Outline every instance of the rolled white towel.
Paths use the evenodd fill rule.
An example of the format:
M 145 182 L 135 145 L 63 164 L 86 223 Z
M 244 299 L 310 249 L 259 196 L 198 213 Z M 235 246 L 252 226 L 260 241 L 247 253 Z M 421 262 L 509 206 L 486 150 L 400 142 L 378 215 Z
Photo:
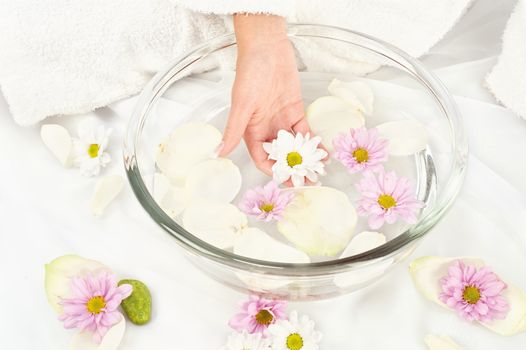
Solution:
M 502 51 L 497 63 L 487 77 L 486 82 L 489 89 L 500 102 L 526 120 L 526 0 L 520 0 L 508 22 L 503 37 Z

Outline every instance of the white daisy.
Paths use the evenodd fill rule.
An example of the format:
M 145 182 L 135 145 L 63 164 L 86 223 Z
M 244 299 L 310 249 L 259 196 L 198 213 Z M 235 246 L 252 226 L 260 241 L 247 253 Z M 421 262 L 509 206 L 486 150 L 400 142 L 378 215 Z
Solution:
M 269 326 L 268 330 L 268 334 L 271 340 L 271 348 L 274 350 L 315 350 L 319 349 L 318 344 L 322 337 L 321 333 L 314 329 L 315 323 L 304 314 L 300 319 L 296 311 L 292 311 L 288 320 L 279 320 L 275 323 Z
M 269 341 L 265 338 L 263 338 L 261 333 L 248 334 L 245 330 L 241 333 L 234 332 L 228 337 L 227 344 L 221 350 L 270 350 Z
M 110 155 L 105 152 L 108 145 L 109 137 L 112 129 L 107 129 L 102 125 L 97 124 L 94 120 L 88 120 L 80 124 L 78 131 L 78 138 L 73 138 L 73 152 L 74 156 L 73 160 L 75 166 L 80 168 L 80 171 L 83 176 L 89 177 L 98 175 L 101 167 L 105 167 L 111 160 Z
M 303 186 L 305 182 L 305 177 L 315 183 L 318 179 L 318 175 L 325 175 L 323 159 L 328 155 L 325 150 L 318 148 L 321 141 L 321 137 L 316 137 L 310 138 L 309 132 L 304 136 L 299 132 L 295 136 L 291 133 L 284 130 L 279 130 L 277 138 L 270 142 L 264 143 L 263 148 L 269 154 L 268 159 L 276 161 L 272 168 L 274 180 L 280 183 L 287 181 L 290 178 L 295 187 Z

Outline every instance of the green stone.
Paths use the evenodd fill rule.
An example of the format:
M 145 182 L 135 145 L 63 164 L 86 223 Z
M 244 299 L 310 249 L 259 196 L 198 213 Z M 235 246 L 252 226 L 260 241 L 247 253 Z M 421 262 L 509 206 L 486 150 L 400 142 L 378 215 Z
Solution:
M 127 298 L 122 301 L 121 306 L 123 310 L 131 322 L 138 325 L 146 324 L 151 319 L 151 295 L 147 286 L 140 281 L 130 279 L 127 279 L 119 281 L 118 285 L 126 284 L 130 284 L 133 288 L 132 294 Z

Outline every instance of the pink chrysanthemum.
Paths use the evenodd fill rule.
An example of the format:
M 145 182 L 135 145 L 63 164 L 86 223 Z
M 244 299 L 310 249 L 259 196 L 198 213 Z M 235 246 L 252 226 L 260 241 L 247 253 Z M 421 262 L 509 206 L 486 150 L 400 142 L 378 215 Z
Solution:
M 408 223 L 415 223 L 417 220 L 416 213 L 424 206 L 423 202 L 415 198 L 415 194 L 410 182 L 407 178 L 399 177 L 393 172 L 384 173 L 382 170 L 377 177 L 371 172 L 365 172 L 362 180 L 356 185 L 362 196 L 358 202 L 357 212 L 361 216 L 369 216 L 368 222 L 371 229 L 378 229 L 385 223 L 392 224 L 400 217 Z
M 118 286 L 115 276 L 108 272 L 104 271 L 97 274 L 90 274 L 80 277 L 73 277 L 71 281 L 71 289 L 73 297 L 63 299 L 58 303 L 62 306 L 63 312 L 58 318 L 64 322 L 64 328 L 77 328 L 83 331 L 88 331 L 92 332 L 94 341 L 99 343 L 110 328 L 121 320 L 122 315 L 117 309 L 121 303 L 121 301 L 131 295 L 132 291 L 132 286 L 128 284 Z
M 348 169 L 350 173 L 355 173 L 367 170 L 376 171 L 383 170 L 382 163 L 388 160 L 388 151 L 389 141 L 378 137 L 378 131 L 374 128 L 367 130 L 364 126 L 356 129 L 352 129 L 347 133 L 339 134 L 333 141 L 334 150 L 333 157 L 341 162 Z
M 240 306 L 240 311 L 229 321 L 229 325 L 238 332 L 245 330 L 250 333 L 264 332 L 268 326 L 274 323 L 278 320 L 286 319 L 286 312 L 287 302 L 278 300 L 269 300 L 253 295 L 248 300 L 241 303 Z
M 439 297 L 441 301 L 451 308 L 455 309 L 461 316 L 467 320 L 488 321 L 495 319 L 501 319 L 505 317 L 509 307 L 508 303 L 501 293 L 507 287 L 489 267 L 483 267 L 477 271 L 476 267 L 469 265 L 465 265 L 462 261 L 457 260 L 449 267 L 447 276 L 443 277 L 440 281 L 442 287 L 442 291 Z
M 282 191 L 275 182 L 272 181 L 262 187 L 257 187 L 246 192 L 242 201 L 239 205 L 240 209 L 248 215 L 253 216 L 259 220 L 269 221 L 274 220 L 280 220 L 283 211 L 292 200 L 294 198 L 294 194 L 290 191 Z

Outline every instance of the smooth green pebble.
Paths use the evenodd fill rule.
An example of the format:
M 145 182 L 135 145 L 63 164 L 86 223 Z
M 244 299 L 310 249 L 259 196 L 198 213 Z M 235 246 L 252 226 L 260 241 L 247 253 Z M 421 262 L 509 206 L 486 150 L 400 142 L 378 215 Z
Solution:
M 132 294 L 127 298 L 122 301 L 121 306 L 127 316 L 132 323 L 139 325 L 147 324 L 151 317 L 151 295 L 147 286 L 140 281 L 131 279 L 125 279 L 118 282 L 119 286 L 123 284 L 130 284 L 133 288 Z

